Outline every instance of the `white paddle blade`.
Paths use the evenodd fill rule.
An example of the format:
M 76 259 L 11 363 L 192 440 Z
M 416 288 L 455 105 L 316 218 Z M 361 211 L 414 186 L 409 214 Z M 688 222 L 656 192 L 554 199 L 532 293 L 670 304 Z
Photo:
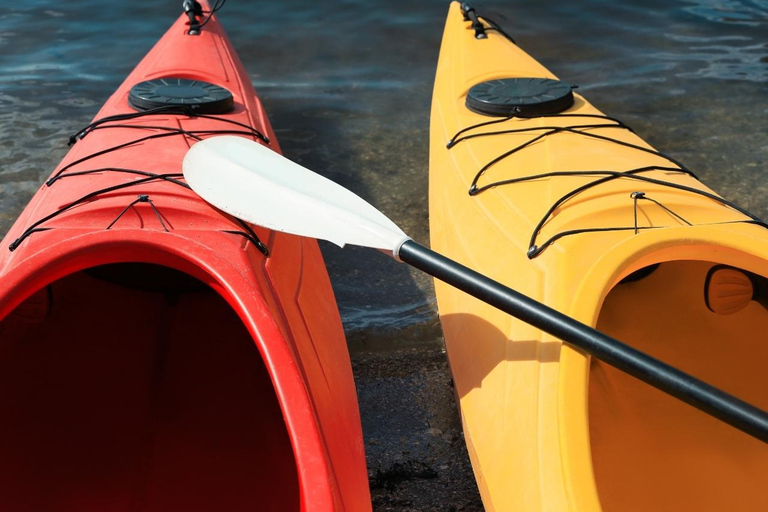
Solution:
M 281 155 L 254 141 L 234 136 L 219 136 L 209 138 L 195 144 L 187 153 L 183 162 L 183 172 L 187 182 L 201 197 L 218 208 L 245 221 L 279 231 L 329 241 L 341 247 L 348 244 L 374 248 L 391 253 L 396 258 L 401 244 L 409 238 L 401 229 L 374 207 L 347 189 L 287 159 Z

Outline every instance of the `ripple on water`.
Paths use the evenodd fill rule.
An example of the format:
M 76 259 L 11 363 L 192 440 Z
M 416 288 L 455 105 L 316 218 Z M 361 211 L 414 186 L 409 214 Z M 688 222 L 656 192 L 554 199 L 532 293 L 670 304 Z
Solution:
M 731 24 L 738 24 L 753 27 L 758 27 L 768 22 L 768 5 L 765 1 L 757 0 L 748 1 L 730 0 L 683 0 L 687 3 L 695 4 L 684 8 L 684 10 L 699 17 L 711 22 Z
M 387 307 L 359 306 L 340 306 L 340 312 L 346 329 L 350 331 L 371 330 L 397 330 L 419 324 L 433 322 L 435 318 L 435 304 L 433 299 L 429 299 L 412 303 L 405 303 Z
M 73 98 L 68 98 L 55 102 L 58 104 L 63 106 L 81 108 L 87 108 L 96 106 L 100 105 L 97 102 L 85 97 L 71 97 Z
M 768 47 L 763 43 L 754 42 L 751 38 L 743 36 L 724 36 L 712 38 L 695 37 L 672 34 L 664 34 L 669 39 L 686 45 L 679 51 L 668 51 L 652 53 L 652 57 L 664 61 L 673 62 L 686 67 L 686 71 L 677 74 L 681 77 L 699 77 L 746 80 L 756 82 L 763 82 L 768 80 Z

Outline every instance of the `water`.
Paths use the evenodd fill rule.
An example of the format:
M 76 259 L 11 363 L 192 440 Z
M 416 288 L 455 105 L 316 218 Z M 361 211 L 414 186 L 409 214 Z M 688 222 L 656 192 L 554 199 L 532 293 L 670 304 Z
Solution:
M 646 140 L 693 168 L 711 187 L 763 217 L 768 217 L 768 206 L 763 195 L 768 179 L 765 174 L 768 76 L 768 2 L 724 0 L 632 2 L 557 0 L 553 1 L 485 2 L 476 6 L 512 31 L 520 44 L 566 81 L 576 84 L 600 108 L 632 125 Z M 220 15 L 265 104 L 287 156 L 338 181 L 372 201 L 416 239 L 427 242 L 427 187 L 428 115 L 432 81 L 447 4 L 443 1 L 256 2 L 229 0 Z M 0 231 L 4 234 L 36 188 L 64 154 L 67 133 L 86 123 L 178 13 L 178 1 L 146 3 L 139 8 L 129 2 L 28 0 L 9 4 L 0 15 Z M 397 334 L 419 338 L 437 333 L 429 280 L 366 251 L 325 249 L 342 314 L 352 338 Z
M 569 1 L 571 0 L 478 2 L 477 9 L 506 27 L 523 47 L 563 79 L 576 85 L 599 109 L 626 122 L 658 149 L 683 162 L 713 189 L 763 218 L 768 218 L 768 1 L 760 0 Z M 264 103 L 287 156 L 353 189 L 381 209 L 418 241 L 427 242 L 428 120 L 432 82 L 447 4 L 444 0 L 411 2 L 399 0 L 262 2 L 229 0 L 220 16 Z M 88 122 L 105 100 L 178 14 L 180 1 L 133 2 L 28 0 L 7 3 L 0 13 L 0 233 L 5 233 L 37 187 L 64 155 L 68 133 Z M 371 468 L 386 467 L 382 459 L 396 460 L 402 443 L 377 430 L 379 393 L 432 393 L 438 388 L 418 374 L 420 357 L 439 346 L 439 331 L 430 280 L 375 252 L 322 245 L 354 354 L 402 348 L 415 363 L 384 375 L 361 356 L 354 356 L 367 439 Z M 421 458 L 442 457 L 425 448 L 425 421 L 449 433 L 458 429 L 454 410 L 401 420 L 414 432 L 405 444 Z M 420 492 L 415 484 L 413 494 L 399 506 L 392 499 L 376 502 L 379 510 L 428 510 L 418 502 L 421 493 L 437 504 L 447 498 Z M 451 502 L 468 510 L 478 510 L 476 490 L 451 496 Z M 433 362 L 427 365 L 444 390 L 443 404 L 451 403 L 446 374 Z M 465 463 L 455 478 L 472 479 Z M 448 434 L 442 448 L 456 446 Z M 389 428 L 402 437 L 407 428 Z

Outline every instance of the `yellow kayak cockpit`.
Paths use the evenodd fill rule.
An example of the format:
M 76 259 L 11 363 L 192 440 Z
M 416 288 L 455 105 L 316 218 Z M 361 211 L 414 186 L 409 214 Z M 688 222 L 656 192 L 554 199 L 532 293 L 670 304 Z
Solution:
M 767 459 L 765 446 L 731 427 L 593 358 L 589 373 L 589 428 L 592 459 L 599 496 L 604 510 L 760 510 L 768 508 L 768 490 L 765 485 Z M 768 330 L 768 310 L 741 291 L 749 282 L 744 272 L 733 269 L 716 284 L 706 278 L 718 266 L 706 261 L 671 261 L 660 264 L 652 273 L 637 280 L 619 283 L 610 290 L 600 310 L 597 325 L 598 329 L 742 399 L 763 408 L 768 407 L 768 390 L 764 370 L 768 355 L 765 334 Z M 729 314 L 712 312 L 705 301 L 705 293 L 737 299 L 740 309 Z

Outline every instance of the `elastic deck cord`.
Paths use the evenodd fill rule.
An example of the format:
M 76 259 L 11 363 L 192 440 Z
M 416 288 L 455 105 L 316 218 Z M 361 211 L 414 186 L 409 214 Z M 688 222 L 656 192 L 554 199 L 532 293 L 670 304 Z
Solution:
M 202 141 L 202 135 L 225 134 L 235 134 L 253 136 L 269 145 L 269 139 L 259 131 L 252 127 L 240 122 L 215 116 L 194 113 L 194 108 L 186 106 L 163 106 L 139 112 L 113 115 L 96 120 L 70 136 L 69 145 L 73 145 L 95 130 L 118 128 L 157 130 L 163 132 L 142 137 L 101 150 L 85 156 L 63 167 L 46 182 L 48 188 L 61 179 L 66 178 L 111 172 L 137 175 L 142 177 L 131 182 L 115 185 L 90 192 L 40 219 L 31 224 L 20 236 L 9 245 L 9 250 L 13 251 L 27 238 L 33 234 L 51 229 L 42 225 L 74 207 L 87 202 L 101 195 L 159 180 L 165 181 L 192 190 L 183 180 L 183 173 L 170 173 L 160 174 L 137 169 L 109 167 L 66 172 L 74 167 L 94 158 L 151 140 L 178 135 Z M 147 116 L 168 114 L 211 119 L 231 124 L 244 129 L 200 130 L 186 130 L 173 127 L 119 124 L 119 122 Z M 234 217 L 231 219 L 241 226 L 242 230 L 222 230 L 222 232 L 242 236 L 255 245 L 262 254 L 269 256 L 269 250 L 247 223 Z M 105 229 L 109 230 L 130 208 L 141 202 L 148 203 L 158 219 L 164 231 L 169 231 L 158 209 L 147 194 L 140 194 L 137 199 L 124 208 Z
M 554 202 L 533 229 L 527 252 L 528 258 L 534 258 L 559 239 L 578 234 L 614 231 L 632 231 L 637 235 L 641 230 L 662 228 L 666 226 L 638 226 L 638 200 L 645 200 L 654 203 L 680 222 L 689 226 L 694 225 L 662 203 L 641 191 L 633 192 L 630 196 L 633 202 L 634 226 L 584 228 L 562 231 L 554 235 L 541 244 L 536 243 L 544 226 L 563 204 L 581 193 L 616 179 L 629 179 L 683 191 L 703 196 L 744 215 L 748 219 L 707 224 L 714 225 L 736 223 L 748 223 L 768 228 L 767 224 L 756 216 L 732 202 L 710 192 L 664 180 L 641 175 L 648 172 L 661 171 L 684 174 L 698 180 L 696 175 L 677 160 L 659 151 L 602 134 L 593 133 L 594 130 L 617 129 L 634 133 L 631 127 L 613 117 L 595 114 L 558 114 L 526 115 L 517 113 L 506 117 L 481 122 L 461 129 L 445 144 L 449 150 L 462 142 L 476 138 L 519 133 L 531 133 L 533 137 L 500 154 L 481 167 L 472 180 L 468 192 L 471 197 L 501 186 L 548 178 L 571 176 L 602 176 L 597 179 L 577 187 L 565 194 Z M 478 182 L 493 166 L 542 140 L 563 133 L 568 133 L 611 143 L 656 156 L 666 160 L 674 166 L 646 166 L 624 171 L 604 170 L 563 170 L 495 181 L 482 185 Z M 542 118 L 586 118 L 600 120 L 600 123 L 586 123 L 567 126 L 544 126 L 508 129 L 476 133 L 471 133 L 481 128 L 506 123 L 515 119 L 538 119 Z M 471 22 L 477 39 L 487 39 L 487 30 L 495 30 L 515 44 L 514 40 L 494 22 L 477 14 L 474 8 L 465 3 L 460 6 L 466 20 Z

